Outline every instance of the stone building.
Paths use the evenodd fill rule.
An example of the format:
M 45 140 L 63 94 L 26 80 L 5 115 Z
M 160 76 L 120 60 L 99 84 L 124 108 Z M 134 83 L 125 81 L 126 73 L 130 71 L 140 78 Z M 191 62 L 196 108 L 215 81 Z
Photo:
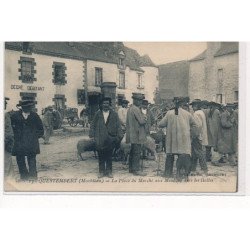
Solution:
M 159 65 L 159 91 L 161 99 L 167 100 L 171 100 L 176 96 L 188 96 L 188 92 L 189 70 L 189 62 L 187 61 L 177 61 L 179 62 L 175 62 Z
M 223 103 L 237 102 L 238 100 L 239 69 L 239 42 L 207 42 L 207 49 L 202 53 L 194 58 L 190 60 L 189 78 L 188 89 L 189 95 L 191 100 L 196 98 Z
M 154 65 L 149 57 L 141 57 L 136 51 L 125 46 L 120 42 L 5 42 L 5 95 L 10 97 L 8 108 L 13 110 L 20 99 L 32 99 L 37 103 L 36 107 L 39 114 L 43 108 L 49 105 L 53 105 L 58 109 L 64 109 L 68 107 L 78 108 L 79 112 L 85 104 L 90 107 L 92 113 L 96 112 L 101 91 L 100 85 L 105 82 L 116 83 L 116 103 L 120 102 L 121 99 L 125 98 L 131 101 L 132 92 L 142 92 L 148 100 L 153 101 L 153 91 L 150 90 L 158 85 L 158 68 Z

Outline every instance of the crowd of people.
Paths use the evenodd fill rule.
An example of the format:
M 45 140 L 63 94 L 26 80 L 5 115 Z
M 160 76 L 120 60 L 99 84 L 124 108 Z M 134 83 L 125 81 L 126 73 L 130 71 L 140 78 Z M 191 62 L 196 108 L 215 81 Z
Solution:
M 104 98 L 101 103 L 100 109 L 95 116 L 92 123 L 90 137 L 96 141 L 99 158 L 99 177 L 107 176 L 112 178 L 112 153 L 118 145 L 124 135 L 127 143 L 131 145 L 129 157 L 129 172 L 135 175 L 144 176 L 147 174 L 142 171 L 140 160 L 144 155 L 143 146 L 150 135 L 152 131 L 151 129 L 156 126 L 160 129 L 164 129 L 166 138 L 165 139 L 166 161 L 165 166 L 164 177 L 172 177 L 175 157 L 177 157 L 176 166 L 178 175 L 178 169 L 184 168 L 186 177 L 192 172 L 197 172 L 198 161 L 200 166 L 200 173 L 204 174 L 208 173 L 208 162 L 216 166 L 220 166 L 228 160 L 229 165 L 237 166 L 238 121 L 238 107 L 237 103 L 224 105 L 214 102 L 210 102 L 203 100 L 195 99 L 190 104 L 187 97 L 175 97 L 173 100 L 173 108 L 169 110 L 161 121 L 158 123 L 149 108 L 149 104 L 142 93 L 132 93 L 133 104 L 128 107 L 129 102 L 123 99 L 121 107 L 118 108 L 117 114 L 111 109 L 111 98 Z
M 237 167 L 238 126 L 238 107 L 237 103 L 224 105 L 218 103 L 197 99 L 189 103 L 188 98 L 178 97 L 173 98 L 173 106 L 159 122 L 149 108 L 149 103 L 141 93 L 133 93 L 132 97 L 133 102 L 130 106 L 128 100 L 122 100 L 122 104 L 117 111 L 112 108 L 111 98 L 107 97 L 102 98 L 100 104 L 100 108 L 96 113 L 91 123 L 89 135 L 95 142 L 97 153 L 98 151 L 99 178 L 106 177 L 113 178 L 112 160 L 113 152 L 120 144 L 122 139 L 126 138 L 126 143 L 131 145 L 129 156 L 129 173 L 138 176 L 145 176 L 146 174 L 141 167 L 140 161 L 142 157 L 145 157 L 146 152 L 143 146 L 152 132 L 156 127 L 166 135 L 164 139 L 166 159 L 163 177 L 172 177 L 173 173 L 175 157 L 177 171 L 183 168 L 187 177 L 191 172 L 196 172 L 199 161 L 200 170 L 203 174 L 207 174 L 208 170 L 208 161 L 215 166 L 219 166 L 228 161 L 229 165 Z M 5 115 L 5 176 L 7 179 L 12 171 L 11 156 L 15 156 L 21 180 L 37 179 L 36 155 L 40 153 L 39 138 L 43 138 L 45 145 L 49 144 L 49 139 L 53 131 L 53 107 L 47 107 L 41 120 L 37 113 L 33 109 L 35 102 L 28 100 L 18 102 L 19 111 L 14 112 L 11 116 L 7 111 Z M 9 98 L 5 97 L 5 109 Z

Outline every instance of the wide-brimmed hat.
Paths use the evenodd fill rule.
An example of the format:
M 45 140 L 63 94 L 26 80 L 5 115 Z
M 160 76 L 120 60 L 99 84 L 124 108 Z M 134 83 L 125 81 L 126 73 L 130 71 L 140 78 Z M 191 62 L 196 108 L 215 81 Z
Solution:
M 53 110 L 53 107 L 52 106 L 48 106 L 47 109 L 49 110 Z
M 197 105 L 195 104 L 201 105 L 202 103 L 201 99 L 195 99 L 189 104 L 192 105 Z
M 34 105 L 36 103 L 34 101 L 28 100 L 23 100 L 19 101 L 19 103 L 15 106 L 20 107 L 29 107 Z
M 112 101 L 110 97 L 103 97 L 100 101 L 101 105 L 104 101 L 109 101 L 110 105 L 112 102 Z
M 234 108 L 235 106 L 235 104 L 233 103 L 228 103 L 227 102 L 226 107 L 229 107 Z
M 174 97 L 173 100 L 173 102 L 176 102 L 180 104 L 184 104 L 182 103 L 188 104 L 190 100 L 189 97 Z
M 221 104 L 219 103 L 217 103 L 213 101 L 211 101 L 211 103 L 210 101 L 208 105 L 211 107 L 212 106 L 217 107 L 221 107 Z
M 142 100 L 146 97 L 141 93 L 132 93 L 132 98 L 134 99 L 141 100 Z
M 128 104 L 130 102 L 128 100 L 124 99 L 122 100 L 122 104 Z

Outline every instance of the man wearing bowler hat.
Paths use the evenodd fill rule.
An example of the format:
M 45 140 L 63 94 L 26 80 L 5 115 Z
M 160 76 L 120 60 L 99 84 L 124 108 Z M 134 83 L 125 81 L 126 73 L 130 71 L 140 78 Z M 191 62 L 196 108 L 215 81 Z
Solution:
M 12 152 L 12 155 L 16 157 L 17 164 L 18 166 L 21 179 L 24 180 L 31 178 L 32 179 L 37 179 L 36 155 L 40 153 L 39 143 L 38 139 L 42 137 L 44 133 L 43 125 L 41 120 L 37 113 L 32 111 L 34 107 L 34 102 L 29 100 L 24 100 L 19 102 L 17 106 L 18 108 L 20 107 L 22 108 L 11 116 L 11 121 L 14 134 L 14 144 Z M 26 159 L 27 157 L 28 169 L 26 166 Z
M 147 120 L 146 116 L 141 112 L 141 109 L 142 101 L 144 98 L 143 94 L 139 93 L 132 93 L 133 103 L 130 107 L 127 113 L 126 132 L 126 141 L 127 143 L 131 143 L 131 148 L 129 158 L 129 172 L 135 174 L 133 175 L 145 176 L 146 174 L 141 171 L 140 164 L 140 158 L 142 145 L 146 142 L 146 133 L 145 128 Z

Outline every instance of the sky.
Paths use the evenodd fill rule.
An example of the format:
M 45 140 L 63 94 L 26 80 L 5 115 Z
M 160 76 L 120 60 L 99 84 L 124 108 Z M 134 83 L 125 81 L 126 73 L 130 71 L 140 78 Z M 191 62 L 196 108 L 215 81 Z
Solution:
M 192 58 L 204 51 L 206 48 L 206 42 L 124 42 L 125 46 L 129 47 L 136 50 L 141 55 L 148 54 L 154 63 L 158 65 L 176 61 L 187 60 Z

